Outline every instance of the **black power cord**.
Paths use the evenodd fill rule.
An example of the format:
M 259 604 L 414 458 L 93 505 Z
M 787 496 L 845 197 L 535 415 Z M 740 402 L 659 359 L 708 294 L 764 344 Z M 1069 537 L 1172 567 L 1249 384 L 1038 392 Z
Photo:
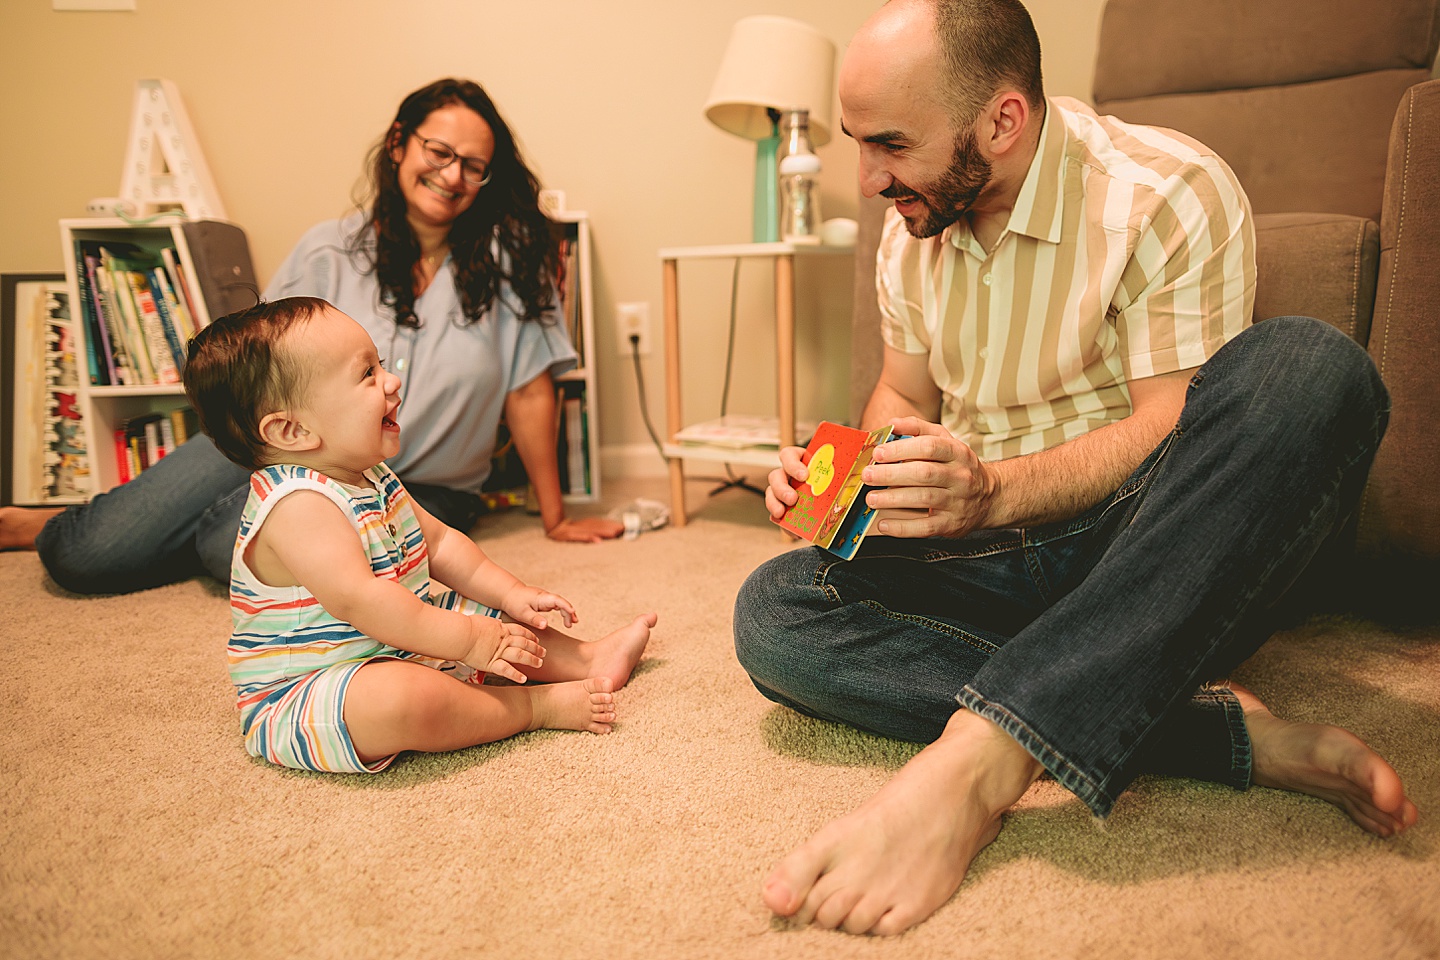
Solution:
M 736 257 L 732 277 L 729 325 L 726 360 L 721 402 L 721 418 L 726 415 L 733 368 L 734 349 L 737 324 L 737 301 L 739 272 L 741 259 Z M 632 361 L 635 371 L 638 397 L 642 415 L 647 431 L 662 459 L 669 459 L 650 419 L 639 352 L 640 336 L 632 333 L 629 337 Z M 731 488 L 744 489 L 763 497 L 766 490 L 751 485 L 745 477 L 735 475 L 729 463 L 724 463 L 726 477 L 699 477 L 694 479 L 718 483 L 708 494 L 712 496 Z

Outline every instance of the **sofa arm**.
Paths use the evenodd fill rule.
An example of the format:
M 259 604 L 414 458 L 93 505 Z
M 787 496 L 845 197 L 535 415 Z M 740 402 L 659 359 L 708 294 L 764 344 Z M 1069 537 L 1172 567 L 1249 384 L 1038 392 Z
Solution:
M 1356 549 L 1361 560 L 1415 577 L 1440 562 L 1440 79 L 1412 86 L 1400 103 L 1391 133 L 1381 224 L 1381 251 L 1373 322 L 1368 349 L 1392 395 L 1392 412 L 1388 431 L 1380 449 L 1359 511 Z

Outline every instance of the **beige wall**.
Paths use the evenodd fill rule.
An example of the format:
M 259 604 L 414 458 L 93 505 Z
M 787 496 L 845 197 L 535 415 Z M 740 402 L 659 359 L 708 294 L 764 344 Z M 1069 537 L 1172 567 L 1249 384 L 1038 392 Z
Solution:
M 366 152 L 405 93 L 444 74 L 479 79 L 495 97 L 545 184 L 566 191 L 570 208 L 589 211 L 594 237 L 602 445 L 638 454 L 632 465 L 661 462 L 648 454 L 631 365 L 617 354 L 612 322 L 615 301 L 649 301 L 656 345 L 643 364 L 652 419 L 663 430 L 663 369 L 659 344 L 661 284 L 658 247 L 748 240 L 753 146 L 710 125 L 700 112 L 733 22 L 744 15 L 769 12 L 808 21 L 843 47 L 877 0 L 736 0 L 724 3 L 678 3 L 673 0 L 428 0 L 247 0 L 137 0 L 137 11 L 124 13 L 54 12 L 48 0 L 5 0 L 0 5 L 0 126 L 9 145 L 0 156 L 0 272 L 60 270 L 57 219 L 84 215 L 86 201 L 118 193 L 134 83 L 140 77 L 163 76 L 177 84 L 228 215 L 249 234 L 256 269 L 263 284 L 307 226 L 346 212 Z M 800 271 L 801 337 L 816 342 L 822 326 L 835 334 L 800 360 L 801 415 L 844 417 L 850 266 L 835 262 Z M 730 280 L 729 263 L 705 262 L 681 267 L 687 413 L 698 417 L 718 414 Z M 1042 40 L 1048 91 L 1087 98 L 1101 0 L 1030 0 Z M 774 397 L 769 270 L 752 263 L 742 270 L 736 380 L 731 392 L 731 412 L 769 412 Z M 855 149 L 841 136 L 819 151 L 825 164 L 822 196 L 825 216 L 853 215 Z

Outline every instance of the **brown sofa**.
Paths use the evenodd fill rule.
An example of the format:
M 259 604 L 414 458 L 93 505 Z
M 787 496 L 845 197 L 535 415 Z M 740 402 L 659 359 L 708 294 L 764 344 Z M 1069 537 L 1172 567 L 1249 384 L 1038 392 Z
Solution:
M 1133 122 L 1176 128 L 1213 147 L 1234 168 L 1256 211 L 1258 269 L 1255 318 L 1297 314 L 1323 318 L 1366 346 L 1392 393 L 1392 418 L 1354 524 L 1316 581 L 1332 599 L 1343 585 L 1344 603 L 1413 614 L 1432 610 L 1440 582 L 1440 80 L 1430 79 L 1440 33 L 1439 0 L 1111 0 L 1103 11 L 1093 98 L 1097 110 Z M 886 201 L 862 201 L 852 350 L 851 417 L 857 417 L 878 375 L 881 351 L 873 274 L 874 254 Z

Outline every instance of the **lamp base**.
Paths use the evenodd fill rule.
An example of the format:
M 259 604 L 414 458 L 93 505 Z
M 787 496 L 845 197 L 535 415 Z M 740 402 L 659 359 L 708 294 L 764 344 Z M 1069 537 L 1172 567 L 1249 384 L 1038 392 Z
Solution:
M 777 242 L 779 238 L 778 174 L 777 159 L 779 139 L 778 125 L 779 112 L 771 110 L 770 115 L 772 127 L 770 135 L 757 141 L 753 211 L 753 241 L 757 243 Z

